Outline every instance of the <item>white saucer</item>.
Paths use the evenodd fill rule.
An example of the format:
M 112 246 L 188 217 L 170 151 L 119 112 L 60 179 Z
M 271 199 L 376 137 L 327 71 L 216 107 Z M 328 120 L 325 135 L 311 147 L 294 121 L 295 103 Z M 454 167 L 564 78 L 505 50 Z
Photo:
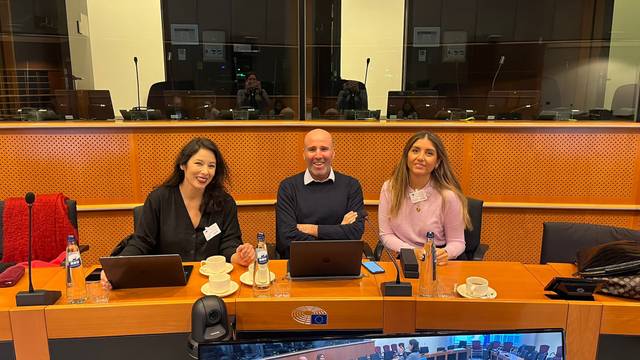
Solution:
M 475 297 L 468 294 L 467 293 L 466 288 L 466 284 L 461 284 L 457 286 L 457 291 L 462 297 L 472 299 L 493 299 L 497 297 L 497 293 L 493 288 L 489 287 L 488 290 L 487 294 L 484 295 L 486 296 L 480 297 Z
M 215 273 L 208 270 L 206 264 L 202 266 L 201 266 L 199 270 L 199 272 L 203 275 L 208 276 Z M 233 264 L 229 263 L 225 263 L 225 269 L 218 273 L 230 273 L 233 269 Z
M 215 295 L 221 297 L 225 297 L 232 294 L 238 290 L 239 288 L 239 284 L 234 281 L 230 281 L 230 285 L 227 291 L 220 293 L 211 291 L 209 287 L 209 283 L 207 281 L 201 288 L 201 292 L 205 295 Z
M 252 274 L 248 271 L 247 271 L 240 276 L 240 281 L 244 284 L 249 286 L 253 286 L 253 278 Z M 276 277 L 275 278 L 275 273 L 271 272 L 270 273 L 270 278 L 272 282 L 275 281 Z

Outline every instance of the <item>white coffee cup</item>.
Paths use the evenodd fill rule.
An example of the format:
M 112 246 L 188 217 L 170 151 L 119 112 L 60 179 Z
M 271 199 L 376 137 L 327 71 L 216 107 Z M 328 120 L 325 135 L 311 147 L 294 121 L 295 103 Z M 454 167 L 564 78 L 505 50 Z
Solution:
M 217 293 L 224 293 L 229 289 L 230 285 L 230 275 L 223 273 L 217 273 L 209 275 L 209 287 L 212 292 Z
M 209 257 L 205 260 L 201 261 L 201 266 L 206 266 L 208 272 L 211 273 L 217 273 L 225 271 L 226 259 L 224 256 L 218 255 L 214 256 Z
M 489 286 L 488 285 L 489 283 L 487 279 L 481 277 L 473 276 L 466 279 L 466 291 L 469 296 L 474 297 L 483 297 L 487 295 Z

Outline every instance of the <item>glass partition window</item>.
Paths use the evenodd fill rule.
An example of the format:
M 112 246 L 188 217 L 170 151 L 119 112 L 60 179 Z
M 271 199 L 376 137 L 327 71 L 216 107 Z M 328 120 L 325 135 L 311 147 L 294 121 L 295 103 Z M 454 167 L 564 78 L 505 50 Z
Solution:
M 134 119 L 387 119 L 588 120 L 637 120 L 640 67 L 640 32 L 634 16 L 640 9 L 635 0 L 450 0 L 141 0 L 137 1 L 41 0 L 23 1 L 11 0 L 0 5 L 1 54 L 0 61 L 0 120 L 99 119 L 127 118 Z

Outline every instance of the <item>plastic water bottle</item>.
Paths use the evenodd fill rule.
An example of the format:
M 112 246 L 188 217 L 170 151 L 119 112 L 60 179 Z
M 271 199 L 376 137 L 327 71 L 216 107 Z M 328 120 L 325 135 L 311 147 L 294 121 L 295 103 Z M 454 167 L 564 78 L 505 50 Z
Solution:
M 75 237 L 72 235 L 68 235 L 68 243 L 66 249 L 66 269 L 67 285 L 66 294 L 68 303 L 75 304 L 83 303 L 86 301 L 87 295 L 84 273 L 79 249 Z
M 255 297 L 266 297 L 270 296 L 271 277 L 269 267 L 268 265 L 269 259 L 264 233 L 260 232 L 257 235 L 256 257 L 254 265 L 253 282 L 253 291 Z
M 437 264 L 435 240 L 435 234 L 432 232 L 427 232 L 426 237 L 426 241 L 424 247 L 425 256 L 420 267 L 419 276 L 419 296 L 428 297 L 437 297 Z

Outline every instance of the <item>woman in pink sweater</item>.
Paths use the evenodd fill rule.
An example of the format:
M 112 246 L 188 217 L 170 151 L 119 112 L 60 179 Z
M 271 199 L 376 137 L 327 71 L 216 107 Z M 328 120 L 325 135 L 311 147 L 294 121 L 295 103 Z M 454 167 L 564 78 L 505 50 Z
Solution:
M 394 171 L 392 177 L 383 184 L 381 191 L 378 215 L 380 237 L 384 245 L 391 250 L 398 251 L 402 248 L 415 248 L 424 246 L 427 232 L 434 232 L 438 264 L 445 265 L 449 259 L 454 259 L 464 252 L 465 247 L 464 232 L 465 228 L 472 228 L 467 209 L 467 201 L 453 173 L 442 141 L 434 133 L 423 131 L 413 135 L 406 143 L 401 158 Z

